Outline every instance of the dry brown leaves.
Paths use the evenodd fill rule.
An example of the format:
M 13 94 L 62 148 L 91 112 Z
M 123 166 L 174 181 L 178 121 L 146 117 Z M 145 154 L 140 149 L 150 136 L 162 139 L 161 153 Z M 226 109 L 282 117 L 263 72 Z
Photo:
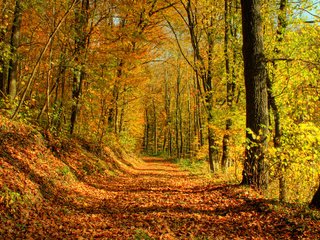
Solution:
M 1 218 L 1 228 L 0 233 L 7 239 L 23 238 L 44 239 L 169 239 L 295 239 L 300 238 L 315 239 L 320 237 L 319 221 L 313 220 L 309 217 L 294 216 L 288 213 L 271 210 L 269 202 L 259 197 L 255 197 L 246 190 L 235 186 L 207 184 L 205 179 L 189 175 L 187 172 L 180 171 L 175 165 L 157 158 L 146 158 L 144 164 L 123 175 L 99 183 L 99 188 L 83 183 L 76 182 L 73 186 L 66 187 L 67 194 L 62 194 L 69 199 L 60 198 L 58 202 L 48 199 L 38 204 L 20 207 L 18 212 L 10 213 Z

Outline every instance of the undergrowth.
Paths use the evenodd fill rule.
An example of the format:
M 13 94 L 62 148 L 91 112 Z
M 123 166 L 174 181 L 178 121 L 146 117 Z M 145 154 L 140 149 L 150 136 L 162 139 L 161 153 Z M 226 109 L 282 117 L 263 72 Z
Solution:
M 200 175 L 206 178 L 211 182 L 219 184 L 221 183 L 225 183 L 236 184 L 240 182 L 241 176 L 241 170 L 243 170 L 236 165 L 233 165 L 228 168 L 224 171 L 222 169 L 218 169 L 216 172 L 212 173 L 210 172 L 209 165 L 206 161 L 201 160 L 185 159 L 174 159 L 173 162 L 177 164 L 180 168 L 181 169 L 185 171 L 189 171 L 192 175 Z

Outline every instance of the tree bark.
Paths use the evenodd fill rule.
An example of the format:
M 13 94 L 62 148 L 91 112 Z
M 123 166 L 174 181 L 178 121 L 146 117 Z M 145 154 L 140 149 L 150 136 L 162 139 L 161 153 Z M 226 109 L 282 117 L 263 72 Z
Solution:
M 176 88 L 176 94 L 175 98 L 176 102 L 175 117 L 176 122 L 175 127 L 176 142 L 176 146 L 177 156 L 179 160 L 182 156 L 183 141 L 182 136 L 182 119 L 181 110 L 182 112 L 181 105 L 181 91 L 180 87 L 181 83 L 181 70 L 180 66 L 181 65 L 177 66 L 177 71 Z
M 88 33 L 87 28 L 88 20 L 89 4 L 90 0 L 78 0 L 77 3 L 79 3 L 79 7 L 75 9 L 75 53 L 74 51 L 76 65 L 74 69 L 72 91 L 72 103 L 70 123 L 70 134 L 73 134 L 80 105 L 80 100 L 82 92 L 82 88 L 86 73 L 85 72 L 84 65 L 86 60 L 86 56 L 85 52 L 87 47 L 88 41 Z
M 273 81 L 268 75 L 267 81 L 269 106 L 270 106 L 273 112 L 274 124 L 274 133 L 273 142 L 275 148 L 281 148 L 281 122 L 280 113 L 276 99 L 273 93 L 273 82 L 275 77 L 273 72 L 272 75 Z M 278 24 L 277 28 L 276 41 L 278 44 L 282 42 L 284 34 L 287 24 L 286 15 L 286 11 L 288 0 L 281 0 L 280 3 L 278 19 Z M 280 163 L 279 164 L 279 199 L 282 203 L 286 201 L 286 188 L 285 171 L 285 167 L 279 158 Z M 274 48 L 274 53 L 279 55 L 280 51 L 276 45 Z M 273 65 L 276 70 L 277 66 L 275 62 Z
M 150 127 L 149 118 L 149 113 L 147 107 L 145 110 L 145 122 L 144 139 L 144 149 L 145 153 L 148 153 L 149 151 L 149 131 Z
M 163 147 L 163 152 L 167 152 L 170 157 L 171 155 L 171 145 L 170 147 L 171 141 L 171 102 L 170 95 L 171 97 L 170 90 L 168 73 L 169 72 L 165 71 L 165 80 L 164 87 L 165 91 L 164 100 L 164 106 L 166 115 L 165 126 L 164 138 Z
M 234 98 L 235 84 L 233 77 L 231 74 L 230 68 L 229 47 L 229 43 L 230 27 L 231 29 L 230 22 L 230 7 L 231 3 L 229 3 L 229 0 L 225 0 L 225 10 L 224 8 L 225 14 L 224 13 L 225 20 L 224 43 L 225 66 L 225 70 L 227 83 L 227 93 L 226 100 L 229 110 L 233 109 L 232 108 Z M 226 132 L 223 137 L 223 141 L 221 165 L 223 171 L 226 171 L 227 166 L 230 159 L 229 149 L 230 143 L 230 132 L 232 124 L 232 121 L 229 117 L 226 121 Z
M 246 92 L 246 130 L 247 145 L 245 155 L 242 184 L 247 185 L 252 185 L 260 189 L 267 188 L 267 173 L 265 163 L 265 153 L 267 146 L 267 142 L 268 126 L 269 122 L 268 113 L 267 74 L 264 54 L 262 30 L 262 23 L 260 10 L 261 8 L 261 0 L 241 0 L 242 12 L 243 49 L 245 82 Z
M 11 50 L 11 58 L 9 63 L 8 84 L 8 88 L 7 92 L 11 100 L 12 100 L 16 97 L 17 91 L 18 71 L 19 65 L 18 54 L 17 50 L 19 46 L 20 38 L 20 32 L 22 17 L 22 7 L 20 1 L 21 0 L 16 0 L 16 3 L 14 13 L 14 17 L 12 27 L 10 44 Z
M 157 120 L 157 115 L 155 102 L 154 98 L 152 102 L 153 110 L 153 137 L 154 143 L 153 152 L 156 156 L 158 153 L 158 135 L 157 130 L 158 126 L 156 125 L 158 125 Z
M 229 148 L 230 144 L 230 134 L 229 132 L 232 124 L 232 120 L 231 119 L 227 119 L 226 122 L 226 133 L 223 137 L 223 151 L 221 163 L 221 168 L 222 166 L 223 171 L 226 171 L 228 164 L 230 160 L 230 152 Z
M 310 204 L 310 207 L 314 207 L 320 209 L 320 183 L 319 186 L 315 194 L 314 195 Z
M 6 98 L 7 94 L 7 84 L 8 78 L 7 74 L 8 66 L 8 57 L 5 57 L 4 53 L 7 51 L 7 47 L 9 47 L 9 45 L 6 41 L 6 34 L 8 22 L 8 18 L 6 15 L 7 11 L 8 12 L 7 8 L 5 4 L 0 4 L 1 9 L 0 10 L 2 14 L 1 18 L 3 19 L 0 24 L 0 54 L 2 55 L 0 58 L 0 99 L 5 98 Z
M 116 72 L 116 77 L 115 82 L 113 86 L 112 97 L 111 105 L 109 109 L 108 118 L 108 127 L 110 132 L 115 132 L 113 133 L 117 134 L 117 130 L 118 112 L 118 106 L 120 87 L 120 80 L 123 74 L 123 69 L 122 69 L 124 65 L 124 60 L 122 59 L 121 58 L 118 64 L 118 68 Z

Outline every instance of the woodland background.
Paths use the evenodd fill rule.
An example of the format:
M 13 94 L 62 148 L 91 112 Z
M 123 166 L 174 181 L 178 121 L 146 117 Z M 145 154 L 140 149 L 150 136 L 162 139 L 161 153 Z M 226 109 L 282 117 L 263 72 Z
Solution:
M 195 164 L 224 177 L 231 182 L 241 182 L 246 138 L 246 110 L 245 84 L 243 70 L 241 9 L 239 0 L 183 0 L 179 1 L 161 0 L 50 0 L 46 1 L 2 0 L 0 6 L 0 109 L 1 115 L 44 129 L 55 137 L 74 136 L 96 143 L 97 148 L 118 142 L 128 151 L 188 160 L 190 165 Z M 262 1 L 262 29 L 265 59 L 268 72 L 269 120 L 268 149 L 265 159 L 267 168 L 269 189 L 264 192 L 269 197 L 291 202 L 310 202 L 319 184 L 320 160 L 320 128 L 319 93 L 320 47 L 319 2 L 305 0 L 297 1 Z

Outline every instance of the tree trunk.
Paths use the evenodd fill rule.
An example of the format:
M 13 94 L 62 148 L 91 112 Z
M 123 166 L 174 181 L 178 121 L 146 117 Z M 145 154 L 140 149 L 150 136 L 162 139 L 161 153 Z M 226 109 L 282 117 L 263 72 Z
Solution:
M 224 135 L 223 140 L 223 151 L 221 163 L 221 166 L 224 172 L 227 168 L 228 164 L 230 160 L 229 151 L 230 153 L 229 147 L 230 135 L 229 133 L 232 123 L 231 119 L 227 119 L 226 122 L 226 129 L 227 133 Z
M 7 64 L 8 59 L 3 56 L 1 57 L 0 58 L 0 99 L 5 98 L 6 98 L 7 94 L 7 86 L 8 76 L 7 77 L 8 62 Z M 4 20 L 0 24 L 0 54 L 4 55 L 3 53 L 5 52 L 8 45 L 6 41 L 6 33 L 7 29 L 6 25 L 8 24 L 6 14 L 8 12 L 7 8 L 5 4 L 1 5 L 0 3 L 1 8 L 0 11 L 2 14 L 1 18 Z
M 228 54 L 229 49 L 229 45 L 230 25 L 230 14 L 228 0 L 225 0 L 225 22 L 224 43 L 225 67 L 227 84 L 227 94 L 226 99 L 229 110 L 231 110 L 233 104 L 234 94 L 234 90 L 235 90 L 233 77 L 231 76 L 230 65 L 229 52 Z M 230 135 L 230 131 L 232 123 L 232 121 L 230 118 L 226 120 L 226 132 L 223 137 L 223 149 L 221 162 L 221 166 L 224 172 L 226 170 L 229 160 L 229 155 Z
M 56 116 L 55 120 L 53 124 L 55 126 L 56 132 L 60 132 L 62 125 L 64 117 L 64 113 L 65 109 L 64 107 L 65 103 L 65 90 L 66 78 L 66 74 L 67 66 L 66 68 L 67 62 L 65 57 L 62 52 L 60 56 L 59 67 L 59 71 L 56 82 L 57 84 L 56 90 L 55 103 L 57 107 L 56 112 Z M 60 92 L 60 100 L 58 100 L 59 90 Z
M 188 89 L 188 100 L 187 104 L 188 108 L 188 123 L 187 140 L 186 153 L 190 158 L 191 156 L 192 148 L 191 144 L 193 139 L 192 132 L 192 117 L 191 96 L 191 87 L 189 84 Z
M 153 139 L 154 147 L 153 151 L 156 156 L 158 153 L 158 141 L 157 126 L 158 122 L 157 124 L 157 115 L 155 102 L 154 98 L 152 103 L 153 105 L 153 124 L 154 122 L 153 127 Z
M 9 63 L 8 84 L 8 88 L 7 92 L 11 100 L 13 100 L 16 96 L 17 90 L 18 68 L 18 64 L 19 62 L 18 57 L 17 50 L 19 46 L 20 36 L 20 32 L 22 17 L 22 7 L 20 3 L 20 0 L 16 0 L 16 4 L 15 6 L 13 23 L 12 27 L 10 44 L 11 50 L 11 59 Z
M 260 189 L 267 188 L 267 175 L 265 163 L 265 153 L 267 146 L 268 123 L 269 125 L 268 114 L 267 73 L 265 64 L 265 60 L 263 47 L 262 24 L 260 9 L 261 9 L 261 0 L 241 0 L 242 11 L 243 41 L 244 73 L 245 77 L 246 97 L 246 130 L 247 145 L 245 155 L 242 184 L 247 185 L 252 185 Z
M 320 209 L 320 184 L 315 194 L 314 195 L 310 204 L 311 207 L 314 207 Z
M 117 130 L 118 112 L 118 106 L 120 86 L 120 78 L 122 77 L 123 73 L 123 69 L 124 63 L 123 59 L 120 59 L 118 66 L 118 69 L 117 69 L 115 82 L 113 88 L 111 105 L 109 109 L 108 118 L 108 127 L 110 132 L 115 132 L 113 133 L 117 134 Z
M 274 135 L 273 140 L 275 148 L 281 148 L 281 128 L 280 123 L 281 119 L 280 117 L 280 113 L 276 99 L 273 93 L 273 81 L 268 76 L 267 80 L 268 94 L 269 107 L 270 106 L 273 112 L 274 118 Z M 281 43 L 283 39 L 284 32 L 287 24 L 286 17 L 287 0 L 281 0 L 279 9 L 278 22 L 276 39 L 277 43 Z M 285 171 L 285 167 L 281 161 L 281 159 L 279 159 L 279 199 L 282 203 L 286 201 L 286 188 Z M 277 55 L 280 51 L 276 45 L 273 52 Z M 274 72 L 272 75 L 273 80 L 275 79 Z M 276 70 L 277 66 L 275 63 L 273 65 Z
M 144 149 L 145 153 L 148 153 L 149 151 L 149 132 L 150 126 L 148 113 L 148 109 L 145 109 L 145 124 L 144 139 Z
M 199 91 L 198 90 L 195 96 L 195 100 L 194 119 L 194 133 L 197 137 L 198 139 L 197 146 L 197 150 L 204 145 L 203 132 L 201 108 L 200 97 Z M 199 85 L 198 87 L 196 83 L 194 88 L 199 89 Z
M 165 87 L 164 85 L 165 91 L 165 97 L 164 95 L 165 105 L 166 118 L 165 125 L 164 139 L 163 146 L 163 152 L 167 152 L 170 157 L 171 155 L 171 145 L 172 141 L 171 136 L 171 101 L 170 96 L 171 96 L 170 92 L 169 79 L 167 71 L 165 73 Z
M 73 134 L 80 105 L 80 98 L 81 98 L 83 82 L 85 78 L 85 71 L 84 66 L 86 59 L 86 54 L 85 52 L 87 47 L 88 41 L 88 35 L 87 26 L 89 18 L 88 14 L 89 10 L 89 0 L 78 0 L 79 5 L 77 9 L 76 7 L 75 14 L 75 61 L 76 65 L 74 69 L 72 91 L 72 103 L 70 125 L 70 134 Z
M 209 163 L 211 172 L 215 172 L 217 170 L 216 167 L 218 154 L 216 142 L 216 138 L 214 130 L 212 127 L 214 119 L 213 112 L 213 92 L 212 94 L 213 86 L 212 88 L 213 74 L 212 72 L 213 68 L 213 37 L 212 32 L 208 32 L 208 68 L 206 74 L 206 78 L 202 78 L 206 80 L 205 82 L 205 86 L 204 88 L 207 96 L 206 97 L 206 103 L 208 118 L 207 116 L 208 122 L 207 121 L 208 127 L 208 132 L 209 154 Z M 212 23 L 212 19 L 210 19 L 211 21 Z
M 209 157 L 208 161 L 209 161 L 210 172 L 214 173 L 216 169 L 215 166 L 215 160 L 214 162 L 216 152 L 215 145 L 215 136 L 214 131 L 209 125 L 208 130 L 208 147 Z
M 182 119 L 181 92 L 181 70 L 180 66 L 181 65 L 177 66 L 177 73 L 178 75 L 176 81 L 176 101 L 175 118 L 176 122 L 175 126 L 176 138 L 176 146 L 177 156 L 179 160 L 182 156 L 183 143 L 182 128 Z
M 212 127 L 213 121 L 214 119 L 212 111 L 212 93 L 208 93 L 207 97 L 206 98 L 207 119 L 208 129 L 208 147 L 209 157 L 208 161 L 209 161 L 210 172 L 212 172 L 212 173 L 216 171 L 215 165 L 216 161 L 217 149 L 216 150 L 215 134 L 214 130 Z

